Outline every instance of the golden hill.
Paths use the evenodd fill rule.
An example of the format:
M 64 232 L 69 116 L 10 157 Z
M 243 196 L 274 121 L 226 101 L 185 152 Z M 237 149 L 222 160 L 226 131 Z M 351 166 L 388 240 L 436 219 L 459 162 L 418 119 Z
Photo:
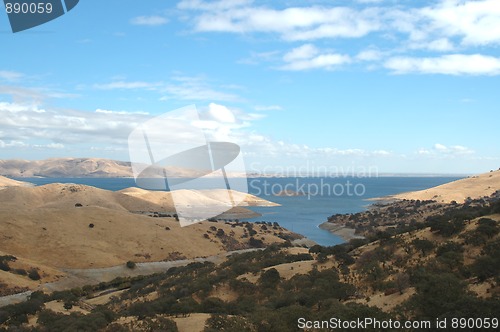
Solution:
M 51 184 L 34 188 L 10 187 L 0 191 L 0 251 L 50 267 L 67 268 L 107 267 L 123 264 L 130 260 L 139 262 L 152 261 L 160 261 L 177 257 L 190 258 L 214 255 L 230 250 L 245 248 L 248 244 L 249 237 L 245 227 L 223 222 L 205 222 L 182 228 L 173 217 L 152 218 L 151 212 L 174 212 L 170 195 L 164 192 L 150 192 L 135 188 L 117 192 L 113 192 L 83 185 L 65 184 Z M 284 242 L 273 232 L 258 231 L 257 239 L 263 238 L 264 243 Z M 271 203 L 250 195 L 247 201 L 257 204 L 267 205 Z M 242 207 L 237 207 L 229 213 L 243 216 L 250 211 Z M 212 227 L 223 230 L 224 236 L 217 236 Z M 150 212 L 144 214 L 131 212 Z M 211 199 L 216 199 L 216 192 Z
M 177 204 L 184 205 L 183 202 L 187 202 L 192 199 L 193 195 L 197 196 L 197 204 L 207 204 L 221 202 L 227 199 L 227 190 L 221 189 L 215 189 L 213 190 L 202 190 L 198 191 L 188 190 L 180 190 L 176 191 L 176 196 Z M 120 190 L 119 193 L 138 198 L 160 205 L 174 206 L 171 192 L 166 192 L 150 191 L 134 187 Z M 235 201 L 240 201 L 240 206 L 280 206 L 278 204 L 265 200 L 253 195 L 231 190 L 231 195 Z
M 390 198 L 416 200 L 434 200 L 438 202 L 447 203 L 454 201 L 460 203 L 464 202 L 467 198 L 477 199 L 486 196 L 490 196 L 500 189 L 500 170 L 482 174 L 476 176 L 472 176 L 449 183 L 444 184 L 433 188 L 412 192 L 408 192 L 392 196 Z
M 0 189 L 3 189 L 7 187 L 20 186 L 30 186 L 31 184 L 26 182 L 18 181 L 1 176 L 0 177 Z

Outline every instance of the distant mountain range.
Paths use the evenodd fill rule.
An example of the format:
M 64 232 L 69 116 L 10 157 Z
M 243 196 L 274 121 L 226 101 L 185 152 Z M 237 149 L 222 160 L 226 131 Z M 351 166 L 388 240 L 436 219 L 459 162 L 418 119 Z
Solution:
M 0 175 L 11 177 L 49 177 L 53 178 L 62 177 L 131 177 L 133 176 L 130 162 L 123 162 L 106 159 L 88 158 L 55 158 L 38 161 L 18 160 L 0 160 Z
M 106 178 L 134 177 L 130 161 L 126 162 L 107 159 L 95 158 L 52 158 L 50 159 L 36 161 L 20 160 L 0 160 L 0 176 L 13 177 L 28 177 L 67 178 L 79 177 Z M 172 177 L 198 177 L 198 172 L 194 170 L 190 170 L 172 167 L 164 169 L 159 167 L 148 169 L 147 177 L 155 178 L 158 177 L 164 177 L 164 170 L 166 171 L 166 175 Z M 245 173 L 230 173 L 229 175 L 235 177 L 245 176 Z

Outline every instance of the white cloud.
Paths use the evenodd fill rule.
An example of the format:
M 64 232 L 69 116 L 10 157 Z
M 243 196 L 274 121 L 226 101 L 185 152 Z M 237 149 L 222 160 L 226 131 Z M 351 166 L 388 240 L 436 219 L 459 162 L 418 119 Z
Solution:
M 450 51 L 456 48 L 455 47 L 450 41 L 448 38 L 441 38 L 430 42 L 427 47 L 428 49 L 436 51 L 443 51 L 441 52 Z
M 498 0 L 467 1 L 463 0 L 444 0 L 436 5 L 423 8 L 419 12 L 424 23 L 422 23 L 430 33 L 439 34 L 446 36 L 455 36 L 461 38 L 462 45 L 479 45 L 500 44 L 500 8 Z
M 461 154 L 470 154 L 474 153 L 474 151 L 466 147 L 458 145 L 450 147 L 450 150 L 454 152 L 454 153 Z
M 24 77 L 25 75 L 21 73 L 13 71 L 10 71 L 0 70 L 0 79 L 12 82 L 13 81 L 17 81 Z
M 142 112 L 128 112 L 98 109 L 92 112 L 43 108 L 36 104 L 23 104 L 0 102 L 0 148 L 6 148 L 13 149 L 18 148 L 43 150 L 66 149 L 79 152 L 82 145 L 93 147 L 95 151 L 106 151 L 111 146 L 114 151 L 126 151 L 128 135 L 139 125 L 150 119 L 152 116 Z M 212 103 L 205 107 L 200 108 L 200 122 L 195 125 L 205 129 L 208 137 L 213 140 L 220 141 L 236 142 L 243 146 L 248 143 L 249 133 L 245 130 L 251 126 L 253 122 L 266 116 L 264 114 L 248 113 L 238 109 L 234 109 L 220 104 Z M 164 128 L 165 132 L 178 136 L 179 129 L 173 124 L 174 128 Z M 189 128 L 183 128 L 181 132 L 183 137 L 189 134 Z
M 178 75 L 172 77 L 167 82 L 128 81 L 123 79 L 116 80 L 109 83 L 101 84 L 94 84 L 93 88 L 100 90 L 142 90 L 155 91 L 160 95 L 159 100 L 164 101 L 173 99 L 187 101 L 241 101 L 241 99 L 237 94 L 221 91 L 229 89 L 234 90 L 236 88 L 241 89 L 241 87 L 237 87 L 233 85 L 220 85 L 215 88 L 211 86 L 206 78 L 198 76 L 188 76 Z
M 10 95 L 15 101 L 23 103 L 39 103 L 46 99 L 51 98 L 62 99 L 73 98 L 77 98 L 81 95 L 71 93 L 67 93 L 59 91 L 54 90 L 50 90 L 46 88 L 31 88 L 14 86 L 4 85 L 0 85 L 0 95 Z
M 320 51 L 315 47 L 309 44 L 307 44 L 296 48 L 285 54 L 282 59 L 287 63 L 279 68 L 285 70 L 296 71 L 314 69 L 333 69 L 352 61 L 349 56 L 335 53 L 326 53 L 320 54 Z
M 421 148 L 417 150 L 417 154 L 424 156 L 435 157 L 451 157 L 467 155 L 471 155 L 475 153 L 475 151 L 467 147 L 459 145 L 447 146 L 439 143 L 435 143 L 432 149 Z
M 272 8 L 270 4 L 261 5 L 249 0 L 231 1 L 226 0 L 220 1 L 184 0 L 178 6 L 192 22 L 195 32 L 222 32 L 243 34 L 256 33 L 276 35 L 286 42 L 302 41 L 308 43 L 287 54 L 284 65 L 273 67 L 288 70 L 301 70 L 317 68 L 328 69 L 350 62 L 354 59 L 361 61 L 380 62 L 389 54 L 399 53 L 400 57 L 386 61 L 386 66 L 398 73 L 423 72 L 457 75 L 469 74 L 476 75 L 497 75 L 497 58 L 487 54 L 490 50 L 478 47 L 500 45 L 500 7 L 497 0 L 440 0 L 430 3 L 390 2 L 380 5 L 378 0 L 357 0 L 365 5 L 351 8 L 324 3 L 297 7 Z M 374 50 L 354 51 L 351 56 L 332 53 L 320 54 L 318 47 L 310 43 L 318 39 L 361 38 L 371 34 L 372 40 L 381 44 L 373 45 Z M 432 53 L 457 52 L 457 54 L 446 55 L 441 58 L 426 54 L 419 59 L 410 54 L 416 50 Z M 258 63 L 263 60 L 275 62 L 275 57 L 266 60 L 252 54 L 251 58 L 240 60 L 240 63 Z M 468 60 L 481 60 L 479 64 L 470 65 Z M 466 69 L 457 68 L 465 62 Z M 442 64 L 446 67 L 442 70 L 439 68 Z M 384 47 L 383 51 L 375 50 Z
M 434 149 L 436 149 L 438 151 L 446 151 L 447 149 L 447 147 L 441 144 L 438 143 L 434 145 Z
M 435 74 L 460 75 L 496 75 L 500 74 L 500 58 L 475 54 L 471 55 L 459 54 L 453 54 L 430 58 L 395 57 L 390 59 L 384 63 L 385 67 L 398 74 L 412 73 Z
M 435 40 L 429 41 L 423 41 L 412 42 L 409 44 L 409 48 L 414 49 L 423 49 L 438 52 L 444 52 L 451 51 L 456 49 L 455 45 L 447 38 L 440 38 Z
M 100 109 L 96 109 L 95 113 L 110 114 L 114 114 L 127 115 L 134 114 L 147 115 L 150 113 L 146 112 L 136 112 L 118 111 L 106 110 Z
M 356 55 L 356 59 L 362 61 L 375 61 L 380 60 L 383 56 L 384 54 L 380 51 L 372 49 L 367 49 L 369 50 L 364 50 L 360 52 Z
M 177 6 L 180 9 L 203 10 L 221 10 L 249 5 L 253 3 L 253 0 L 223 0 L 213 1 L 209 2 L 201 0 L 181 0 Z
M 12 140 L 8 141 L 9 142 L 0 139 L 0 148 L 23 148 L 28 146 L 28 145 L 21 141 Z
M 378 156 L 388 156 L 392 155 L 391 152 L 384 150 L 375 150 L 374 152 L 373 150 L 373 155 Z
M 162 83 L 156 82 L 151 82 L 135 81 L 131 82 L 123 81 L 117 81 L 113 82 L 104 84 L 96 84 L 95 83 L 94 88 L 102 90 L 126 89 L 153 89 L 158 87 L 162 85 Z
M 319 53 L 319 51 L 314 45 L 310 44 L 305 44 L 301 46 L 296 48 L 286 54 L 283 58 L 284 61 L 288 62 L 292 62 L 298 60 L 309 59 L 315 56 Z
M 254 65 L 258 64 L 264 61 L 271 61 L 279 57 L 280 52 L 278 51 L 270 51 L 266 52 L 251 52 L 250 56 L 249 57 L 238 60 L 237 63 L 241 64 Z
M 284 40 L 310 40 L 324 38 L 344 38 L 361 37 L 380 28 L 377 20 L 377 16 L 372 13 L 375 9 L 370 9 L 357 11 L 346 7 L 321 7 L 317 6 L 303 7 L 292 7 L 279 10 L 261 6 L 252 6 L 252 1 L 238 1 L 233 6 L 230 1 L 209 2 L 203 1 L 183 1 L 178 5 L 179 9 L 202 11 L 194 19 L 195 30 L 202 32 L 230 32 L 234 33 L 265 32 L 278 33 Z
M 279 111 L 283 110 L 283 107 L 278 105 L 270 105 L 266 106 L 262 105 L 259 105 L 254 107 L 254 109 L 257 111 Z
M 233 113 L 225 106 L 213 103 L 209 103 L 209 112 L 212 117 L 218 121 L 222 123 L 235 123 L 235 117 Z
M 164 17 L 156 15 L 152 15 L 154 16 L 139 16 L 132 19 L 130 20 L 131 24 L 135 25 L 156 26 L 164 25 L 168 23 L 170 21 Z
M 33 148 L 40 149 L 64 149 L 65 146 L 63 144 L 57 143 L 51 143 L 49 144 L 36 144 L 32 145 Z
M 37 104 L 22 104 L 1 102 L 0 107 L 0 129 L 1 127 L 0 140 L 7 140 L 42 146 L 39 141 L 49 141 L 55 144 L 78 144 L 82 142 L 88 143 L 101 141 L 122 144 L 132 129 L 147 117 L 142 114 L 137 114 L 106 112 L 89 112 L 69 110 L 63 110 L 41 109 Z M 62 145 L 47 145 L 48 148 L 60 148 Z
M 222 91 L 210 87 L 206 80 L 200 77 L 181 76 L 173 77 L 171 82 L 162 86 L 159 92 L 163 94 L 161 100 L 165 101 L 170 99 L 174 99 L 190 101 L 230 101 L 234 102 L 242 99 L 235 94 Z

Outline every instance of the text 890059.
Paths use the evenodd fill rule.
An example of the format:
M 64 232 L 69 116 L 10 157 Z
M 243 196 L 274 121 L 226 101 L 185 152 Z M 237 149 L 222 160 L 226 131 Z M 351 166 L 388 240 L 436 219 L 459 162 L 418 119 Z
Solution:
M 53 9 L 53 5 L 50 3 L 41 2 L 39 3 L 22 3 L 16 2 L 14 3 L 6 3 L 5 6 L 7 14 L 12 14 L 10 13 L 19 14 L 48 14 L 52 13 Z

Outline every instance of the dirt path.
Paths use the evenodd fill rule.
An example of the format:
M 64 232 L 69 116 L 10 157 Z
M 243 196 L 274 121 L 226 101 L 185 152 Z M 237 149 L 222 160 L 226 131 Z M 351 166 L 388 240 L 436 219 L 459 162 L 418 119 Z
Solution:
M 133 277 L 143 275 L 149 275 L 164 272 L 173 267 L 185 266 L 194 262 L 211 262 L 217 264 L 222 263 L 229 255 L 262 250 L 264 249 L 247 249 L 228 252 L 202 258 L 189 259 L 172 261 L 137 263 L 134 269 L 128 268 L 124 265 L 110 267 L 106 268 L 86 269 L 64 269 L 68 276 L 61 280 L 50 283 L 46 283 L 40 286 L 40 290 L 47 292 L 60 291 L 87 285 L 94 285 L 103 282 L 108 282 L 118 277 Z M 28 291 L 23 293 L 0 297 L 0 307 L 21 302 L 26 301 L 32 292 Z

